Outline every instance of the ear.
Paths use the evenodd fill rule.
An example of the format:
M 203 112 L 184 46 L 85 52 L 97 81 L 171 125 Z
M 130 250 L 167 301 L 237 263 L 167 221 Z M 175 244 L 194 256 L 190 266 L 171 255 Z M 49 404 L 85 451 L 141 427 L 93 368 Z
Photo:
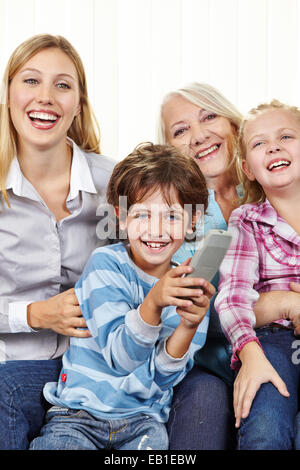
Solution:
M 81 102 L 79 102 L 76 108 L 75 114 L 74 117 L 76 117 L 80 114 L 82 109 Z
M 250 181 L 254 181 L 256 179 L 250 167 L 245 159 L 243 159 L 241 164 L 242 168 L 242 170 Z

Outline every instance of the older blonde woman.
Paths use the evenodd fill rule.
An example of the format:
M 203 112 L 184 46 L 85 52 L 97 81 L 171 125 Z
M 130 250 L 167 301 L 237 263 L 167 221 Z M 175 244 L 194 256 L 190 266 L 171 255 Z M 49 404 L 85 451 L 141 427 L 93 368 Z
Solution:
M 105 191 L 114 163 L 100 155 L 98 129 L 89 104 L 83 65 L 73 46 L 64 38 L 44 34 L 33 37 L 21 44 L 13 53 L 6 67 L 0 117 L 1 138 L 0 143 L 0 258 L 1 270 L 0 299 L 0 340 L 5 357 L 0 369 L 1 392 L 0 403 L 0 449 L 25 449 L 41 427 L 45 410 L 41 392 L 46 382 L 56 380 L 61 367 L 60 357 L 68 346 L 68 336 L 89 337 L 73 288 L 90 254 L 97 245 L 106 241 L 96 239 L 96 225 L 100 219 L 96 215 L 97 207 L 105 198 Z

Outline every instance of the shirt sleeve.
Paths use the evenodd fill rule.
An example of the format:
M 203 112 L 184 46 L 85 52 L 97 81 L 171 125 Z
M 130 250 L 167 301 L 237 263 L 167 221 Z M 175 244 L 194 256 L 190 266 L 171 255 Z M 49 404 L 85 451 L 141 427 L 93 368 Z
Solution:
M 260 345 L 254 330 L 256 320 L 253 308 L 259 296 L 253 287 L 259 279 L 259 258 L 257 245 L 254 233 L 251 224 L 244 220 L 242 207 L 233 212 L 229 221 L 228 229 L 232 235 L 232 241 L 220 268 L 220 275 L 219 292 L 215 301 L 215 307 L 219 315 L 221 326 L 226 336 L 232 345 L 233 351 L 231 365 L 233 369 L 239 366 L 239 361 L 238 354 L 245 345 L 251 341 L 255 341 Z
M 200 323 L 189 347 L 185 354 L 181 358 L 176 358 L 168 354 L 166 344 L 168 337 L 162 337 L 157 343 L 155 353 L 155 381 L 163 391 L 178 384 L 192 368 L 194 364 L 194 359 L 195 355 L 205 344 L 209 319 L 209 313 L 207 312 L 201 323 Z
M 96 342 L 108 366 L 119 373 L 128 374 L 147 361 L 154 350 L 162 325 L 155 326 L 145 323 L 139 313 L 139 308 L 132 308 L 133 303 L 131 292 L 133 287 L 122 272 L 117 270 L 113 257 L 102 251 L 93 255 L 87 265 L 80 280 L 76 284 L 75 291 L 88 327 Z M 98 255 L 102 259 L 97 259 Z
M 30 328 L 27 322 L 27 306 L 33 301 L 18 301 L 12 302 L 5 298 L 0 298 L 0 333 L 10 333 L 31 332 L 35 331 L 31 328 Z

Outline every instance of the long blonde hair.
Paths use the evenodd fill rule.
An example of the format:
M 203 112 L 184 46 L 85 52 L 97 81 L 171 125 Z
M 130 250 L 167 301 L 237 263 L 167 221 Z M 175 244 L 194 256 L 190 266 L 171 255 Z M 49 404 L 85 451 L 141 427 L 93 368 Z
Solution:
M 224 97 L 222 93 L 211 85 L 204 83 L 193 82 L 181 88 L 167 94 L 164 98 L 161 105 L 157 125 L 157 141 L 161 144 L 167 144 L 166 131 L 163 118 L 163 113 L 164 107 L 168 100 L 175 96 L 181 96 L 186 100 L 197 106 L 201 109 L 216 113 L 218 115 L 226 118 L 230 121 L 232 129 L 232 134 L 229 139 L 228 146 L 230 157 L 230 162 L 229 166 L 234 169 L 235 176 L 238 176 L 238 161 L 236 148 L 237 144 L 237 136 L 239 128 L 242 122 L 242 115 L 232 103 Z
M 40 51 L 51 48 L 56 48 L 67 54 L 72 61 L 76 69 L 78 76 L 80 97 L 81 111 L 79 115 L 75 117 L 69 130 L 68 135 L 79 147 L 88 152 L 94 152 L 100 154 L 100 129 L 90 104 L 88 96 L 86 78 L 83 64 L 79 55 L 67 39 L 61 36 L 54 36 L 47 34 L 40 34 L 30 38 L 18 46 L 12 54 L 5 69 L 1 91 L 0 120 L 0 190 L 7 204 L 9 204 L 5 183 L 10 166 L 13 159 L 17 152 L 17 134 L 12 122 L 8 105 L 9 101 L 9 88 L 12 80 L 16 74 L 26 62 Z
M 262 186 L 257 180 L 250 181 L 242 170 L 242 161 L 246 159 L 246 149 L 244 139 L 245 127 L 248 122 L 253 120 L 266 111 L 274 109 L 280 109 L 288 111 L 294 114 L 300 125 L 300 109 L 295 106 L 285 104 L 275 99 L 274 99 L 269 103 L 262 103 L 248 112 L 243 121 L 240 127 L 238 137 L 238 174 L 239 178 L 242 182 L 243 188 L 243 197 L 240 204 L 251 203 L 260 203 L 265 202 L 266 196 Z

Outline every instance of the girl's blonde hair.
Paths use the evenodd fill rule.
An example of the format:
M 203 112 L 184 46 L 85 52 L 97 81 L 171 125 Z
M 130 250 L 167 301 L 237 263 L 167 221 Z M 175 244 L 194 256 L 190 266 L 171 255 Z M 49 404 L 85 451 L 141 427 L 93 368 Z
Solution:
M 228 148 L 230 156 L 230 162 L 229 167 L 233 167 L 236 177 L 238 174 L 238 161 L 236 149 L 238 131 L 242 121 L 242 115 L 231 102 L 226 99 L 221 92 L 209 84 L 194 82 L 184 87 L 167 94 L 164 98 L 161 105 L 157 125 L 157 139 L 158 143 L 163 144 L 167 143 L 166 131 L 163 118 L 163 112 L 165 104 L 173 97 L 180 96 L 202 109 L 215 113 L 220 116 L 227 118 L 231 122 L 232 133 L 228 140 Z
M 9 203 L 5 184 L 10 165 L 17 152 L 17 134 L 12 122 L 8 105 L 9 101 L 9 90 L 12 79 L 28 60 L 41 51 L 50 48 L 57 48 L 66 54 L 72 61 L 76 69 L 78 76 L 81 110 L 80 114 L 75 117 L 69 130 L 68 135 L 79 147 L 88 152 L 100 153 L 100 132 L 98 123 L 90 105 L 88 96 L 86 78 L 83 64 L 79 55 L 75 49 L 68 40 L 61 36 L 54 36 L 47 34 L 40 34 L 30 38 L 18 46 L 12 54 L 5 69 L 2 86 L 1 94 L 0 117 L 0 189 L 4 198 L 9 206 Z
M 300 125 L 300 109 L 295 106 L 285 104 L 275 99 L 274 99 L 269 103 L 261 103 L 256 107 L 251 109 L 245 117 L 240 127 L 238 135 L 238 141 L 237 145 L 238 149 L 238 176 L 243 186 L 243 197 L 240 204 L 251 203 L 261 203 L 265 201 L 266 197 L 263 188 L 257 180 L 250 181 L 242 170 L 242 161 L 246 159 L 247 150 L 245 145 L 244 138 L 245 128 L 248 122 L 254 120 L 259 116 L 266 111 L 274 109 L 285 110 L 294 114 Z

